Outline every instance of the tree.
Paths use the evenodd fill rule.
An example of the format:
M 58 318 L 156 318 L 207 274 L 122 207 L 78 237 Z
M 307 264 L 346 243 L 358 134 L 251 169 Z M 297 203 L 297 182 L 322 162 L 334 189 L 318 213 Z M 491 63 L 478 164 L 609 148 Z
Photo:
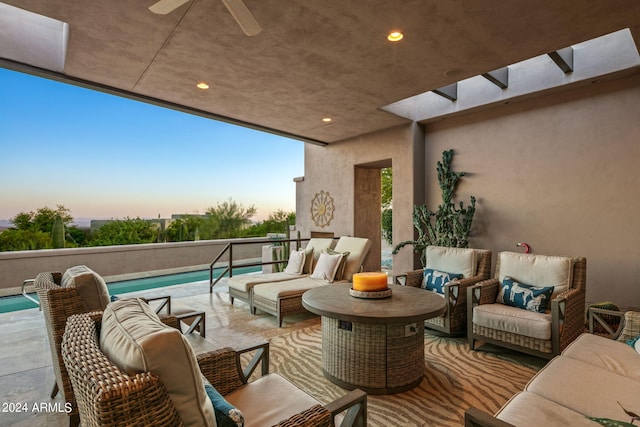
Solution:
M 108 222 L 102 226 L 91 235 L 90 243 L 94 246 L 101 246 L 148 243 L 156 242 L 158 229 L 157 231 L 158 224 L 139 218 L 132 219 L 126 218 L 122 220 L 115 220 Z
M 14 251 L 29 250 L 46 249 L 51 248 L 52 243 L 50 234 L 37 230 L 30 229 L 26 230 L 13 228 L 0 232 L 0 251 Z
M 222 203 L 218 203 L 215 207 L 210 207 L 206 212 L 205 226 L 209 224 L 213 224 L 217 225 L 217 236 L 209 238 L 227 238 L 238 237 L 241 231 L 246 225 L 250 224 L 250 218 L 256 214 L 257 210 L 253 205 L 246 208 L 231 199 Z M 200 231 L 202 236 L 202 229 Z
M 392 210 L 392 168 L 383 168 L 381 171 L 381 198 L 382 212 L 381 219 L 382 237 L 388 244 L 392 244 L 392 239 L 393 235 L 392 230 L 392 221 L 393 217 Z
M 57 205 L 55 210 L 46 206 L 41 208 L 34 212 L 19 212 L 11 221 L 18 230 L 38 230 L 47 233 L 51 232 L 56 216 L 60 216 L 65 227 L 67 227 L 73 220 L 70 210 L 61 205 Z
M 174 220 L 170 223 L 165 232 L 167 240 L 172 242 L 187 241 L 191 241 L 196 240 L 196 231 L 199 233 L 200 228 L 202 228 L 205 220 L 201 215 L 189 215 Z

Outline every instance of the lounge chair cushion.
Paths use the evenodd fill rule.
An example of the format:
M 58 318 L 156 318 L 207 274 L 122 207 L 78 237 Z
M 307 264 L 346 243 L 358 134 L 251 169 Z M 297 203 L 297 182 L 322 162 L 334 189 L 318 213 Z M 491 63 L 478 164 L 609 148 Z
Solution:
M 196 358 L 192 348 L 184 336 L 177 330 L 162 323 L 156 313 L 139 298 L 125 298 L 114 302 L 108 305 L 103 314 L 100 346 L 103 353 L 118 367 L 129 375 L 147 371 L 156 375 L 166 388 L 177 411 L 186 426 L 215 426 L 215 418 L 213 406 L 207 395 Z
M 336 252 L 345 253 L 349 253 L 345 262 L 345 266 L 343 276 L 337 280 L 351 281 L 353 275 L 359 271 L 368 253 L 372 243 L 370 239 L 355 237 L 343 236 L 338 241 L 334 249 Z
M 61 283 L 61 287 L 72 287 L 76 288 L 78 295 L 85 305 L 88 311 L 103 311 L 110 302 L 109 292 L 106 284 L 103 278 L 85 265 L 79 265 L 67 269 L 62 276 Z
M 305 250 L 300 250 L 298 251 L 291 251 L 287 265 L 284 271 L 285 273 L 299 275 L 303 273 L 305 262 L 305 256 L 306 258 Z
M 547 340 L 551 339 L 551 314 L 545 313 L 540 313 L 500 304 L 483 304 L 473 307 L 473 323 L 479 326 L 525 336 L 542 340 Z
M 259 426 L 271 426 L 311 407 L 320 403 L 280 375 L 273 373 L 255 380 L 248 386 L 243 387 L 225 396 L 226 400 L 235 407 L 242 408 L 247 424 Z
M 476 273 L 477 265 L 476 250 L 468 248 L 460 248 L 433 246 L 428 246 L 425 251 L 426 257 L 426 264 L 425 268 L 456 274 L 462 274 L 463 278 L 473 277 Z
M 309 276 L 294 280 L 282 282 L 267 283 L 254 287 L 254 293 L 257 295 L 270 301 L 275 301 L 279 298 L 291 296 L 301 295 L 308 290 L 321 286 L 328 286 L 329 284 L 324 280 L 314 279 Z
M 509 252 L 501 252 L 499 255 L 499 271 L 498 278 L 501 284 L 506 276 L 511 277 L 520 282 L 533 286 L 542 287 L 553 286 L 554 288 L 551 299 L 561 292 L 567 290 L 572 282 L 573 262 L 571 258 L 566 257 L 537 255 Z
M 302 276 L 298 274 L 291 274 L 284 272 L 277 272 L 273 273 L 244 274 L 228 278 L 228 284 L 229 288 L 232 288 L 242 292 L 249 292 L 254 286 L 259 284 L 284 281 L 297 279 Z

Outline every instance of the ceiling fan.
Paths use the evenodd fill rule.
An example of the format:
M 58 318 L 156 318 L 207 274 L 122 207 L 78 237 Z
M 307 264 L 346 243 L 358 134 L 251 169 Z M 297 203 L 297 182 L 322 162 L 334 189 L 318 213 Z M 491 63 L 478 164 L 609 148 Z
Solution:
M 247 36 L 253 36 L 258 34 L 263 30 L 251 12 L 246 6 L 242 0 L 220 0 L 226 7 Z M 157 14 L 165 15 L 191 0 L 161 0 L 149 7 L 150 11 Z

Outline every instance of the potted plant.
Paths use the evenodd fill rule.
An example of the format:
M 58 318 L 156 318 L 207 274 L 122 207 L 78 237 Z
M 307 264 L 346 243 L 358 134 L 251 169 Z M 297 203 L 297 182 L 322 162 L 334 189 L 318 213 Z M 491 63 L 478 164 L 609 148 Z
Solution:
M 475 210 L 475 197 L 471 195 L 469 206 L 465 207 L 462 201 L 456 206 L 453 200 L 459 180 L 467 173 L 463 172 L 455 172 L 450 168 L 454 152 L 452 149 L 443 152 L 442 161 L 437 162 L 438 181 L 442 194 L 442 203 L 436 211 L 432 211 L 425 205 L 415 205 L 413 215 L 413 223 L 419 235 L 416 240 L 403 241 L 394 247 L 393 254 L 397 254 L 399 250 L 408 245 L 412 245 L 416 253 L 420 254 L 420 258 L 423 268 L 426 264 L 425 253 L 426 247 L 431 245 L 463 248 L 468 247 L 468 239 Z

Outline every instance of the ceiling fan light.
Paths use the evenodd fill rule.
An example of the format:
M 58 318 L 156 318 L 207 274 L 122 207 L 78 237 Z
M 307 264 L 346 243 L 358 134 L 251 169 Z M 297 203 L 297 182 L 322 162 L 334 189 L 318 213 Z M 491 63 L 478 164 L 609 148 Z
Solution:
M 404 36 L 402 32 L 398 31 L 393 31 L 388 34 L 387 39 L 392 42 L 397 42 L 403 39 Z

